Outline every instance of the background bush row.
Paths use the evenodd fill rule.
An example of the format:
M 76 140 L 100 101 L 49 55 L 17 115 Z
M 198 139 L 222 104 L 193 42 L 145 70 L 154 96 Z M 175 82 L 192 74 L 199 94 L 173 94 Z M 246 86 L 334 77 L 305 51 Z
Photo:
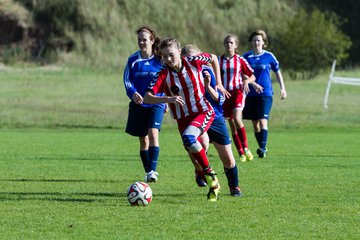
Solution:
M 123 68 L 128 56 L 137 49 L 136 36 L 133 30 L 142 25 L 151 25 L 161 37 L 174 37 L 179 39 L 182 44 L 195 43 L 204 51 L 212 52 L 219 55 L 223 52 L 222 40 L 227 33 L 235 33 L 240 39 L 239 53 L 243 53 L 251 48 L 247 41 L 247 37 L 253 30 L 261 28 L 267 31 L 270 39 L 269 50 L 274 52 L 280 61 L 283 68 L 295 77 L 299 74 L 308 77 L 312 77 L 322 70 L 329 67 L 332 60 L 336 59 L 340 62 L 348 58 L 352 42 L 350 38 L 341 31 L 344 19 L 332 12 L 316 9 L 310 1 L 266 0 L 185 0 L 181 1 L 155 0 L 151 1 L 143 0 L 101 0 L 97 1 L 83 0 L 8 0 L 8 6 L 18 6 L 7 9 L 13 14 L 17 13 L 16 9 L 26 9 L 29 16 L 28 20 L 30 24 L 43 27 L 47 32 L 44 36 L 45 50 L 37 54 L 44 62 L 55 61 L 59 64 L 89 68 L 108 71 L 118 71 Z M 55 39 L 65 39 L 67 44 L 71 43 L 70 47 L 52 47 Z M 21 57 L 29 59 L 29 56 L 20 51 L 11 51 L 11 46 L 5 57 L 9 58 L 21 52 Z

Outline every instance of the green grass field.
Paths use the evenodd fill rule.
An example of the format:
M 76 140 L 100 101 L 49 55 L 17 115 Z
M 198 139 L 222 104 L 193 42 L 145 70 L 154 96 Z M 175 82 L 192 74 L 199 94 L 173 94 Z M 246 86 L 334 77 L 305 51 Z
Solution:
M 9 129 L 1 131 L 0 187 L 0 210 L 2 214 L 0 221 L 1 239 L 210 239 L 357 239 L 360 233 L 358 226 L 360 210 L 359 193 L 360 156 L 359 139 L 360 129 L 354 132 L 338 130 L 332 132 L 318 131 L 278 130 L 271 135 L 271 155 L 266 159 L 244 164 L 238 163 L 240 174 L 240 183 L 245 196 L 241 198 L 230 197 L 220 162 L 212 149 L 210 156 L 213 166 L 219 173 L 219 179 L 222 184 L 222 196 L 218 203 L 209 203 L 206 199 L 207 189 L 199 188 L 195 185 L 191 164 L 181 146 L 177 131 L 166 128 L 161 136 L 162 150 L 158 168 L 160 175 L 159 183 L 151 184 L 154 194 L 153 202 L 148 207 L 130 207 L 125 194 L 128 186 L 134 181 L 142 179 L 143 174 L 140 161 L 137 156 L 137 142 L 119 130 L 45 129 Z
M 213 148 L 210 148 L 209 157 L 222 185 L 221 201 L 210 203 L 206 200 L 207 189 L 197 187 L 194 180 L 192 165 L 181 145 L 181 141 L 173 121 L 167 116 L 160 138 L 161 148 L 158 170 L 160 175 L 159 182 L 151 185 L 154 195 L 153 203 L 146 207 L 131 207 L 126 198 L 127 187 L 133 182 L 142 179 L 144 175 L 138 155 L 138 140 L 123 133 L 128 102 L 123 90 L 121 74 L 97 74 L 85 71 L 24 69 L 8 69 L 0 72 L 0 183 L 0 239 L 358 239 L 360 235 L 359 225 L 360 219 L 360 161 L 360 106 L 360 88 L 350 86 L 334 85 L 330 94 L 329 109 L 324 111 L 322 105 L 327 79 L 326 74 L 310 81 L 286 81 L 289 96 L 286 101 L 280 101 L 276 94 L 270 125 L 269 146 L 270 154 L 268 158 L 243 164 L 238 162 L 243 198 L 233 198 L 229 196 L 221 164 Z M 256 147 L 251 128 L 247 122 L 250 147 L 255 151 Z

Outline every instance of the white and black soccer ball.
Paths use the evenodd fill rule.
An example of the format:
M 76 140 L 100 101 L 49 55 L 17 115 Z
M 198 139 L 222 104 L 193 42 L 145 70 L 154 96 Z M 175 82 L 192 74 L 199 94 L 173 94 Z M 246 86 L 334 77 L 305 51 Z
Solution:
M 138 181 L 130 185 L 127 192 L 127 197 L 130 204 L 134 206 L 147 206 L 152 200 L 152 191 L 149 185 L 146 183 Z

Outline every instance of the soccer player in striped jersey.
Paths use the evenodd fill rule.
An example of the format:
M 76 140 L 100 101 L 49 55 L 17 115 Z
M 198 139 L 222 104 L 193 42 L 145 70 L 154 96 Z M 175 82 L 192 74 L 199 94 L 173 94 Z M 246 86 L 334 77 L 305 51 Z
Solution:
M 211 67 L 207 66 L 203 66 L 203 70 L 205 89 L 206 89 L 205 96 L 212 106 L 215 113 L 215 118 L 207 132 L 200 136 L 200 141 L 206 151 L 209 145 L 209 141 L 211 141 L 215 147 L 223 164 L 225 174 L 227 178 L 231 196 L 238 197 L 242 196 L 238 181 L 238 170 L 231 146 L 231 139 L 229 135 L 225 120 L 224 120 L 222 112 L 223 112 L 222 105 L 225 100 L 224 96 L 220 90 L 215 90 L 216 84 L 216 79 Z M 182 47 L 182 56 L 186 57 L 189 56 L 193 56 L 201 54 L 201 50 L 195 45 L 189 44 Z M 192 158 L 195 167 L 196 179 L 197 184 L 201 187 L 206 185 L 203 179 L 204 175 L 201 167 L 196 160 Z
M 264 158 L 267 154 L 268 122 L 273 100 L 273 93 L 272 82 L 270 74 L 271 69 L 275 74 L 280 87 L 280 91 L 281 99 L 285 99 L 287 95 L 282 75 L 279 67 L 279 63 L 276 58 L 271 52 L 264 50 L 268 43 L 267 34 L 262 30 L 258 30 L 251 33 L 248 39 L 254 49 L 246 53 L 243 56 L 249 63 L 254 70 L 254 72 L 256 79 L 255 83 L 250 87 L 250 91 L 247 97 L 244 112 L 244 119 L 251 119 L 253 124 L 255 136 L 259 146 L 257 153 L 260 158 Z
M 128 117 L 126 128 L 126 133 L 139 138 L 140 146 L 140 157 L 142 161 L 145 172 L 145 176 L 144 180 L 147 182 L 156 182 L 158 178 L 157 166 L 160 149 L 159 142 L 159 135 L 166 106 L 165 104 L 145 104 L 143 98 L 149 85 L 152 80 L 157 78 L 158 74 L 164 67 L 161 61 L 161 57 L 159 54 L 158 45 L 160 41 L 153 29 L 147 26 L 143 26 L 136 30 L 139 50 L 132 54 L 128 59 L 124 72 L 124 82 L 127 95 L 130 99 Z
M 202 67 L 210 63 L 212 66 L 216 75 L 220 77 L 219 65 L 217 57 L 213 54 L 205 53 L 195 56 L 183 58 L 181 56 L 181 49 L 180 44 L 176 39 L 170 38 L 161 40 L 160 49 L 162 58 L 166 65 L 166 69 L 161 71 L 157 80 L 152 82 L 144 98 L 145 102 L 154 104 L 159 103 L 168 103 L 172 117 L 177 121 L 179 131 L 181 135 L 184 146 L 192 156 L 202 167 L 209 189 L 207 196 L 209 201 L 217 201 L 220 187 L 216 174 L 212 169 L 205 151 L 198 139 L 200 135 L 207 131 L 214 119 L 214 111 L 211 105 L 205 98 L 205 88 L 202 75 Z M 155 96 L 160 92 L 165 92 L 166 96 Z
M 249 91 L 249 84 L 255 82 L 255 77 L 253 73 L 253 70 L 245 59 L 239 55 L 237 51 L 238 43 L 239 42 L 237 36 L 230 34 L 225 37 L 223 44 L 225 49 L 225 54 L 219 57 L 222 83 L 225 89 L 231 93 L 231 97 L 226 99 L 223 106 L 224 112 L 224 117 L 228 119 L 229 124 L 234 142 L 237 150 L 240 156 L 240 161 L 244 162 L 253 160 L 253 156 L 249 148 L 247 138 L 245 126 L 242 119 L 242 112 L 244 107 L 246 95 Z

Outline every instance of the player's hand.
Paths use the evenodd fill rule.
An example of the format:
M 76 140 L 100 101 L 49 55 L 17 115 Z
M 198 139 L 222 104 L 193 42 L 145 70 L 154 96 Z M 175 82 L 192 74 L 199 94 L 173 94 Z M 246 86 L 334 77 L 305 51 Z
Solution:
M 204 76 L 204 83 L 205 87 L 209 87 L 210 85 L 211 80 L 211 76 L 209 72 L 207 71 L 205 71 L 203 72 Z
M 179 104 L 181 106 L 185 104 L 185 103 L 181 96 L 175 96 L 170 98 L 170 103 L 177 104 Z
M 137 104 L 143 104 L 144 99 L 143 98 L 138 92 L 135 92 L 132 96 L 132 100 Z
M 247 94 L 250 92 L 249 83 L 247 81 L 243 81 L 243 89 L 246 95 Z
M 287 95 L 287 93 L 285 89 L 281 90 L 281 94 L 280 92 L 281 96 L 281 100 L 282 100 L 286 99 Z
M 251 84 L 257 93 L 259 93 L 259 94 L 263 92 L 264 88 L 260 85 L 255 82 L 251 83 Z
M 215 89 L 215 90 L 219 89 L 217 90 L 221 90 L 220 91 L 226 98 L 230 98 L 231 96 L 231 94 L 224 88 L 222 84 L 218 84 Z
M 167 103 L 166 104 L 164 112 L 165 113 L 169 112 L 169 107 Z

